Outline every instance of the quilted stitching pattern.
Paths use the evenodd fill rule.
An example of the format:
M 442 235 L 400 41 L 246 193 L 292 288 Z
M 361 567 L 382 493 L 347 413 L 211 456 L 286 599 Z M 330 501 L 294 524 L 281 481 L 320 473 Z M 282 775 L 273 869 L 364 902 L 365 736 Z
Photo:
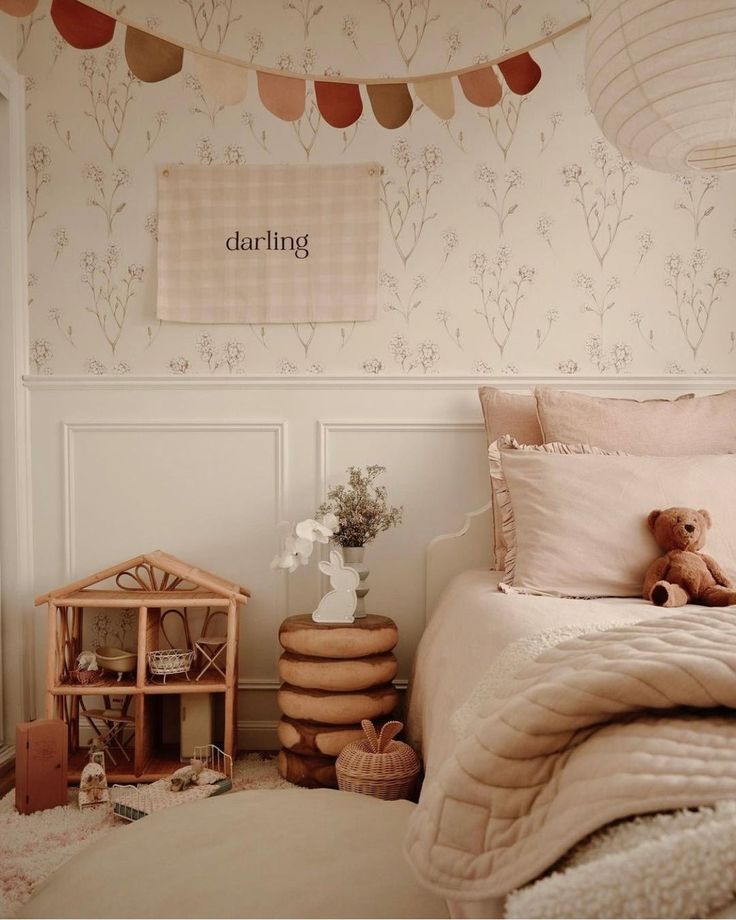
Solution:
M 538 876 L 583 837 L 612 820 L 653 811 L 710 804 L 736 796 L 736 720 L 729 710 L 736 709 L 736 611 L 686 608 L 672 616 L 577 637 L 545 651 L 519 674 L 488 716 L 477 723 L 474 734 L 460 743 L 434 780 L 426 785 L 410 826 L 405 851 L 418 874 L 432 890 L 447 897 L 477 899 L 503 895 Z

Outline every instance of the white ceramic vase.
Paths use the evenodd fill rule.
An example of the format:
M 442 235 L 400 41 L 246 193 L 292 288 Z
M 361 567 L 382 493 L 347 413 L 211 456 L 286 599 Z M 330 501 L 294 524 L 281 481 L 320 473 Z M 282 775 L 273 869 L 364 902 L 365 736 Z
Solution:
M 370 570 L 364 563 L 365 546 L 353 547 L 343 546 L 342 549 L 343 558 L 346 565 L 356 570 L 360 577 L 360 582 L 359 586 L 356 590 L 358 600 L 354 616 L 355 620 L 366 616 L 365 599 L 369 589 L 365 584 Z

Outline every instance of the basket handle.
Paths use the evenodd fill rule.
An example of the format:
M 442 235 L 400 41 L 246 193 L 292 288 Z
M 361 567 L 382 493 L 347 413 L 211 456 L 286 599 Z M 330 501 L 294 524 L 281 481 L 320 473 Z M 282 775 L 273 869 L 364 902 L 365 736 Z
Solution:
M 384 753 L 390 743 L 403 729 L 403 724 L 398 721 L 389 721 L 384 724 L 378 737 L 377 748 L 377 753 Z

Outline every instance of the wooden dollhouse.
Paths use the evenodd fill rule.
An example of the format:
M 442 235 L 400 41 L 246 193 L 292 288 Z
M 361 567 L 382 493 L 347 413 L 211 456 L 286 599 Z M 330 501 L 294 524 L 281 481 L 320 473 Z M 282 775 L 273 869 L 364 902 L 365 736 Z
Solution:
M 69 781 L 77 783 L 87 759 L 87 748 L 80 745 L 80 719 L 84 718 L 110 747 L 108 775 L 117 782 L 151 781 L 170 774 L 179 764 L 179 752 L 162 744 L 163 695 L 213 694 L 223 715 L 223 745 L 226 755 L 237 756 L 238 605 L 247 603 L 251 593 L 245 588 L 158 550 L 128 560 L 35 598 L 36 605 L 48 604 L 48 639 L 46 673 L 46 717 L 64 719 L 69 729 Z M 92 682 L 79 683 L 77 661 L 83 650 L 85 612 L 112 609 L 137 612 L 135 649 L 124 650 L 128 660 L 103 658 Z M 163 657 L 168 637 L 163 626 L 164 617 L 174 612 L 186 625 L 184 642 L 192 647 L 178 650 L 192 666 L 162 680 L 148 664 Z M 190 612 L 203 618 L 202 633 L 192 642 L 189 629 Z M 207 625 L 218 619 L 220 635 L 207 634 Z M 103 701 L 101 706 L 88 707 L 89 700 Z

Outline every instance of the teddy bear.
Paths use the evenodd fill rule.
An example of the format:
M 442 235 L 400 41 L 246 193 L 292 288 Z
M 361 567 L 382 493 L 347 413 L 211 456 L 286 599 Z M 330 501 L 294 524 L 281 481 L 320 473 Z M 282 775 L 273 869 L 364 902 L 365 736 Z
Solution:
M 643 598 L 660 607 L 679 607 L 691 602 L 714 607 L 736 605 L 736 587 L 715 560 L 700 551 L 706 540 L 707 532 L 712 523 L 709 511 L 702 509 L 698 510 L 682 507 L 673 507 L 663 510 L 654 510 L 648 515 L 647 522 L 657 542 L 666 553 L 651 564 L 645 576 Z

